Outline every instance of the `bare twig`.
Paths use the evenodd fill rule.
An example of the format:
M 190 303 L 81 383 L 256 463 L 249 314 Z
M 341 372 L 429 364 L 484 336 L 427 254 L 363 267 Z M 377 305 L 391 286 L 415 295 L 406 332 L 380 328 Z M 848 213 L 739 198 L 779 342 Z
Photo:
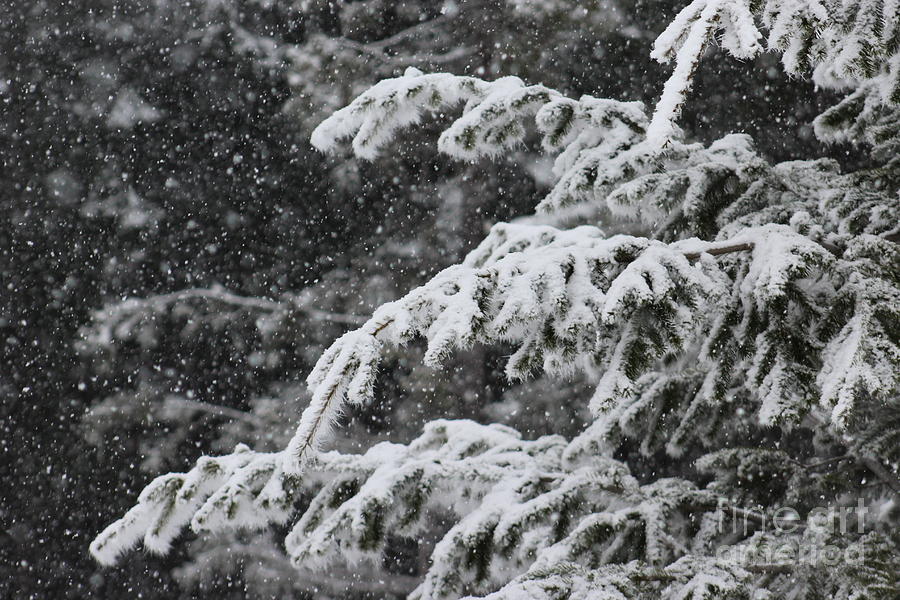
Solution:
M 750 243 L 742 243 L 725 246 L 711 247 L 701 252 L 685 253 L 685 257 L 689 260 L 698 260 L 702 254 L 708 254 L 712 256 L 718 256 L 726 254 L 751 250 L 754 248 L 754 244 Z

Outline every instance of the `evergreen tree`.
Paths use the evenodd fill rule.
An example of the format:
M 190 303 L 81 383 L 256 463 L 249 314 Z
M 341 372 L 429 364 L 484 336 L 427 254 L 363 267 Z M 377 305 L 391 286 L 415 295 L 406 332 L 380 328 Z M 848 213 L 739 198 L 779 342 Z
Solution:
M 674 68 L 652 113 L 641 103 L 572 96 L 510 76 L 492 80 L 409 69 L 400 77 L 383 80 L 316 128 L 312 144 L 327 151 L 349 136 L 356 156 L 372 160 L 402 131 L 420 123 L 425 113 L 445 114 L 461 103 L 465 111 L 439 137 L 438 150 L 461 161 L 508 154 L 528 140 L 531 121 L 553 163 L 554 184 L 531 217 L 497 225 L 475 250 L 396 302 L 385 303 L 359 328 L 343 335 L 323 353 L 308 377 L 310 401 L 285 449 L 263 452 L 240 445 L 229 455 L 201 458 L 188 473 L 162 475 L 142 492 L 135 507 L 97 537 L 90 549 L 101 562 L 112 563 L 141 539 L 147 549 L 165 553 L 184 527 L 212 533 L 292 523 L 284 545 L 297 567 L 313 568 L 363 560 L 381 564 L 396 538 L 435 539 L 427 570 L 411 597 L 584 598 L 893 597 L 900 591 L 896 499 L 899 492 L 900 274 L 897 143 L 900 136 L 900 17 L 896 3 L 696 0 L 679 12 L 657 40 L 651 56 Z M 458 420 L 435 420 L 410 444 L 379 443 L 360 455 L 324 449 L 343 410 L 372 403 L 379 365 L 387 354 L 418 338 L 427 341 L 424 363 L 440 368 L 454 351 L 488 343 L 512 348 L 505 374 L 515 381 L 541 371 L 555 376 L 579 373 L 593 383 L 588 427 L 570 439 L 551 434 L 528 440 L 509 427 Z M 740 60 L 777 52 L 788 75 L 810 77 L 821 87 L 846 91 L 847 97 L 815 119 L 815 133 L 822 141 L 864 143 L 871 151 L 862 168 L 847 172 L 831 159 L 770 163 L 746 135 L 727 135 L 708 144 L 688 143 L 677 122 L 710 41 Z M 787 506 L 798 518 L 788 526 L 771 526 Z M 858 499 L 869 511 L 845 520 Z

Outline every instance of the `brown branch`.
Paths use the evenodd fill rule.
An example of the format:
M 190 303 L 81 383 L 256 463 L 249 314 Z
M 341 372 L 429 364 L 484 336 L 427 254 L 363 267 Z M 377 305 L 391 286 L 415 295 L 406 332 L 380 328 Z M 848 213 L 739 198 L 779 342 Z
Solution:
M 394 322 L 395 318 L 390 318 L 378 326 L 376 328 L 371 335 L 372 337 L 376 337 L 378 333 L 379 333 L 387 327 Z
M 702 254 L 708 254 L 712 256 L 717 256 L 732 253 L 751 250 L 754 248 L 754 244 L 750 243 L 741 243 L 727 246 L 711 247 L 701 252 L 685 253 L 685 257 L 689 260 L 698 260 Z

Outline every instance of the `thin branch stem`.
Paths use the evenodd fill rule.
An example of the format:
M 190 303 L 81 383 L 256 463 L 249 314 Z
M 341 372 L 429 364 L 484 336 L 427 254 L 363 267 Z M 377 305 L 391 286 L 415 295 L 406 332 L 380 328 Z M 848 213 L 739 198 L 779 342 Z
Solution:
M 712 256 L 718 256 L 733 253 L 752 250 L 754 248 L 754 244 L 750 243 L 740 243 L 736 244 L 716 247 L 716 246 L 711 247 L 701 252 L 685 253 L 685 257 L 689 260 L 698 260 L 702 254 L 708 254 Z

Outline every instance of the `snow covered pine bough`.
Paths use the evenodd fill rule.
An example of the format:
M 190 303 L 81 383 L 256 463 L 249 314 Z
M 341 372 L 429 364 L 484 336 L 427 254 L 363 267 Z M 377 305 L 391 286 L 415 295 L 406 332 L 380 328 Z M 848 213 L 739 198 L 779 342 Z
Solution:
M 900 598 L 900 540 L 898 536 L 900 440 L 900 248 L 897 244 L 900 218 L 900 19 L 896 0 L 696 0 L 682 10 L 656 41 L 652 57 L 675 66 L 652 115 L 639 103 L 585 97 L 574 99 L 512 77 L 488 80 L 408 69 L 403 76 L 382 81 L 318 126 L 312 143 L 326 152 L 348 137 L 357 156 L 371 160 L 404 128 L 463 104 L 463 114 L 439 137 L 438 149 L 457 160 L 500 155 L 522 143 L 532 122 L 554 162 L 555 185 L 530 218 L 497 226 L 467 258 L 399 300 L 381 306 L 364 325 L 333 342 L 307 379 L 313 396 L 289 445 L 279 453 L 257 453 L 243 445 L 227 456 L 201 458 L 190 472 L 160 476 L 142 492 L 135 507 L 97 536 L 90 549 L 100 562 L 111 565 L 140 540 L 151 551 L 164 553 L 186 525 L 198 533 L 293 523 L 285 545 L 295 564 L 306 569 L 381 557 L 388 536 L 417 537 L 435 511 L 453 516 L 434 546 L 426 571 L 411 597 L 425 600 L 472 596 L 496 599 L 775 598 Z M 456 349 L 500 341 L 515 348 L 505 368 L 510 379 L 583 371 L 596 379 L 589 426 L 572 440 L 551 435 L 528 441 L 509 427 L 464 421 L 434 421 L 409 445 L 381 443 L 358 455 L 325 450 L 326 441 L 343 406 L 369 403 L 382 354 L 417 338 L 427 340 L 426 363 L 437 366 Z M 707 146 L 685 142 L 676 122 L 707 44 L 715 42 L 740 60 L 764 51 L 780 53 L 786 72 L 849 94 L 814 121 L 819 139 L 865 144 L 871 156 L 865 169 L 846 173 L 827 159 L 769 164 L 746 135 L 729 135 Z M 628 461 L 668 455 L 674 477 L 636 478 Z M 784 506 L 795 519 L 783 523 Z

